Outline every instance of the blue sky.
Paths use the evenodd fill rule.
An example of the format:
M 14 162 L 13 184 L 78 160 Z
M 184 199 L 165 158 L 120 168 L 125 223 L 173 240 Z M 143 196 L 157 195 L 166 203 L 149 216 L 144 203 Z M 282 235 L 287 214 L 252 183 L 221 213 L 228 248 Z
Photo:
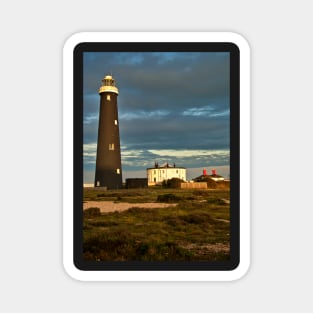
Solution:
M 195 52 L 121 52 L 84 52 L 84 182 L 93 182 L 95 167 L 98 120 L 100 97 L 98 93 L 102 78 L 110 72 L 115 79 L 119 90 L 118 103 L 121 146 L 123 178 L 132 177 L 145 177 L 145 171 L 147 167 L 153 167 L 155 160 L 160 164 L 167 162 L 187 168 L 187 178 L 190 179 L 201 174 L 201 168 L 211 169 L 216 168 L 223 176 L 228 176 L 229 172 L 229 64 L 229 53 Z

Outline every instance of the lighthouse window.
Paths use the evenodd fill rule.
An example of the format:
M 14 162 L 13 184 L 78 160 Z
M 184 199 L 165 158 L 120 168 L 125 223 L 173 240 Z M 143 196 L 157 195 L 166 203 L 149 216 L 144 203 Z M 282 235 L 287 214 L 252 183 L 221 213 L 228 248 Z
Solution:
M 119 173 L 120 175 L 120 169 L 118 167 L 116 171 L 118 175 Z
M 114 151 L 114 143 L 110 144 L 109 145 L 109 149 L 110 151 Z
M 108 96 L 106 97 L 109 102 L 111 100 L 110 95 L 106 95 Z
M 114 120 L 114 124 L 117 125 L 118 124 L 117 120 Z

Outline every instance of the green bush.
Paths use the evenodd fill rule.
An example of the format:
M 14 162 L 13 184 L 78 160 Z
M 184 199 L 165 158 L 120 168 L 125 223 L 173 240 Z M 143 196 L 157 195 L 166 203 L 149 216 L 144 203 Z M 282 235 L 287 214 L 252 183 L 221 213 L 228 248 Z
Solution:
M 92 217 L 96 217 L 101 215 L 100 209 L 96 207 L 90 207 L 92 208 L 85 209 L 83 212 L 84 217 L 90 218 Z
M 176 202 L 180 200 L 181 199 L 177 196 L 173 194 L 169 193 L 169 194 L 158 195 L 157 199 L 157 203 L 158 202 L 175 203 Z
M 184 182 L 184 180 L 177 178 L 173 178 L 171 179 L 165 180 L 162 182 L 162 186 L 166 188 L 180 188 L 182 182 Z

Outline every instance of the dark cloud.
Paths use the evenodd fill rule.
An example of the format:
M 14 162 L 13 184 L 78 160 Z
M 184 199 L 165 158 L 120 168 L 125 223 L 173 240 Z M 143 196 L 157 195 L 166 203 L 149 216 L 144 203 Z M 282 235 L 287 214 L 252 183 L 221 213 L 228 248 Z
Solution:
M 185 148 L 197 149 L 201 148 L 206 149 L 228 149 L 229 143 L 229 127 L 228 118 L 216 120 L 214 118 L 208 119 L 201 117 L 193 117 L 175 116 L 172 114 L 161 119 L 139 119 L 121 121 L 120 123 L 121 141 L 131 147 L 134 145 L 142 145 L 145 147 L 161 149 L 170 149 L 187 149 Z
M 200 167 L 209 162 L 219 165 L 228 165 L 229 159 L 229 55 L 225 53 L 144 53 L 84 53 L 84 145 L 93 144 L 94 148 L 97 140 L 98 119 L 100 98 L 98 92 L 103 77 L 111 72 L 116 80 L 119 91 L 118 101 L 123 168 L 137 170 L 145 168 L 148 164 L 152 165 L 155 159 L 180 163 L 180 166 L 191 167 Z M 212 150 L 226 151 L 225 154 L 219 153 L 213 158 L 214 152 L 209 156 L 179 157 L 153 154 L 149 150 L 187 150 L 194 151 L 201 150 L 214 151 Z M 85 156 L 85 168 L 90 170 L 95 159 L 95 153 Z

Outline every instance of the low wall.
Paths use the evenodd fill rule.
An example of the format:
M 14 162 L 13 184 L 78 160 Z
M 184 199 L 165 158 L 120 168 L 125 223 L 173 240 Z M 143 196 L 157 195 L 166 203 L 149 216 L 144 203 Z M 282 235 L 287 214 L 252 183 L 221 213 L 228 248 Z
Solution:
M 125 186 L 127 189 L 134 188 L 147 188 L 148 186 L 148 182 L 147 178 L 127 178 L 126 181 Z
M 186 183 L 181 183 L 181 188 L 184 189 L 207 189 L 207 183 L 205 182 L 192 182 L 194 183 L 188 182 L 184 182 Z

